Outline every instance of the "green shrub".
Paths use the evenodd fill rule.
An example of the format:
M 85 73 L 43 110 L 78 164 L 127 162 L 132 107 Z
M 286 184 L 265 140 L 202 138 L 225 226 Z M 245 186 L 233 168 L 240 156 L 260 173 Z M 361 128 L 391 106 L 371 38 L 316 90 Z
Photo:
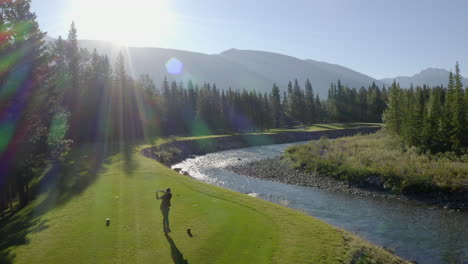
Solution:
M 448 153 L 433 155 L 423 153 L 417 148 L 406 148 L 397 140 L 387 135 L 385 130 L 372 135 L 360 135 L 332 140 L 322 138 L 317 141 L 311 141 L 303 145 L 290 147 L 285 151 L 284 156 L 289 159 L 295 168 L 300 168 L 306 171 L 317 173 L 356 183 L 363 183 L 370 177 L 379 176 L 383 182 L 384 188 L 395 193 L 412 194 L 418 194 L 434 192 L 449 192 L 466 190 L 468 186 L 468 154 L 458 156 L 454 153 Z
M 159 150 L 155 152 L 155 154 L 161 162 L 166 163 L 170 162 L 181 153 L 181 150 L 175 147 L 170 147 L 168 148 L 163 150 Z

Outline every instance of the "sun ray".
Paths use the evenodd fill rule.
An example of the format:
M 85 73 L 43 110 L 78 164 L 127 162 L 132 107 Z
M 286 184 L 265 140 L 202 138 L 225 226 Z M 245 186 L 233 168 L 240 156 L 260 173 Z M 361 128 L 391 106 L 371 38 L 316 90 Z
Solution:
M 81 32 L 89 38 L 111 40 L 112 42 L 124 45 L 144 45 L 144 43 L 155 43 L 167 33 L 173 29 L 174 17 L 170 9 L 168 0 L 134 0 L 130 2 L 125 0 L 102 0 L 98 1 L 90 0 L 74 0 L 70 6 L 70 18 L 75 21 Z

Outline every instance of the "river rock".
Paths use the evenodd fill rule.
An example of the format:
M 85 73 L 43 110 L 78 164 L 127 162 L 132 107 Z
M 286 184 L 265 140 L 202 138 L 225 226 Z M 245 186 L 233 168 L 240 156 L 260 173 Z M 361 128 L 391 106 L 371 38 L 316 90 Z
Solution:
M 384 184 L 384 183 L 380 176 L 372 176 L 374 177 L 370 177 L 366 179 L 367 183 L 368 183 L 373 186 L 380 188 L 382 188 Z

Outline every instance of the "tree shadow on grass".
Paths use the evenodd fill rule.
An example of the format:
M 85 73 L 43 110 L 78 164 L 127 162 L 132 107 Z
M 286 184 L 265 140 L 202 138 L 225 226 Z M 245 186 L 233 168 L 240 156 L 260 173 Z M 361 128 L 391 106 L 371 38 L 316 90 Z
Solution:
M 115 155 L 121 153 L 124 166 L 124 172 L 130 174 L 136 167 L 132 157 L 134 146 L 129 144 L 123 148 L 120 146 L 113 146 L 109 147 L 104 144 L 92 144 L 92 145 L 77 147 L 71 152 L 66 160 L 55 164 L 49 168 L 41 179 L 35 185 L 31 187 L 31 192 L 35 195 L 45 195 L 40 201 L 23 209 L 5 214 L 0 214 L 0 264 L 10 264 L 14 262 L 15 256 L 10 249 L 15 246 L 25 245 L 29 243 L 27 235 L 31 233 L 40 232 L 48 228 L 47 223 L 40 218 L 55 207 L 63 205 L 84 191 L 95 182 L 98 177 L 99 173 L 105 172 L 105 165 L 110 163 L 110 158 Z
M 180 252 L 172 238 L 166 233 L 165 235 L 168 242 L 169 242 L 171 249 L 171 257 L 174 262 L 174 264 L 188 264 L 188 260 L 184 259 L 183 254 Z
M 135 161 L 134 161 L 133 157 L 135 150 L 134 144 L 124 144 L 121 148 L 121 152 L 123 159 L 123 168 L 124 172 L 128 175 L 131 175 L 131 172 L 135 170 L 137 166 Z
M 0 264 L 10 264 L 14 261 L 15 255 L 11 253 L 11 246 L 25 245 L 29 243 L 27 236 L 27 234 L 40 232 L 48 228 L 47 222 L 38 217 L 35 216 L 35 209 L 33 212 L 32 206 L 16 214 L 11 214 L 3 218 L 0 222 Z
M 136 163 L 133 158 L 135 146 L 136 143 L 130 142 L 123 144 L 120 143 L 109 146 L 102 144 L 94 144 L 87 146 L 80 147 L 73 151 L 67 161 L 61 163 L 55 166 L 50 172 L 49 178 L 44 180 L 45 184 L 54 188 L 55 192 L 48 192 L 52 195 L 56 205 L 62 205 L 74 197 L 80 194 L 96 181 L 100 173 L 105 173 L 105 165 L 111 164 L 111 158 L 118 154 L 122 160 L 123 168 L 123 172 L 128 175 L 137 168 Z
M 53 199 L 53 203 L 56 205 L 62 205 L 74 197 L 80 194 L 96 181 L 97 177 L 100 172 L 104 172 L 104 165 L 110 163 L 110 157 L 114 155 L 105 145 L 97 144 L 80 147 L 72 151 L 66 161 L 56 164 L 50 171 L 47 177 L 42 182 L 42 189 L 48 189 L 49 199 Z

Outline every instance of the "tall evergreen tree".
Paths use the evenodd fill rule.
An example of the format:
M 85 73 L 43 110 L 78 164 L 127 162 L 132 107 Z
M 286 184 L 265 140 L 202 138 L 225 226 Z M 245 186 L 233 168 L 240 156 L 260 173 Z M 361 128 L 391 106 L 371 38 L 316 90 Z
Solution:
M 288 117 L 292 117 L 294 115 L 293 111 L 293 103 L 294 105 L 293 98 L 293 87 L 291 81 L 289 81 L 287 88 L 287 96 L 284 98 L 286 99 L 285 106 L 285 112 Z
M 291 105 L 292 112 L 291 112 L 293 117 L 294 117 L 303 124 L 306 122 L 306 109 L 304 99 L 304 94 L 299 84 L 297 78 L 294 83 L 292 98 L 292 107 Z
M 426 150 L 430 150 L 432 152 L 440 152 L 445 150 L 444 145 L 444 139 L 445 135 L 443 134 L 442 125 L 442 102 L 441 95 L 444 90 L 435 88 L 431 90 L 429 100 L 427 106 L 427 117 L 424 121 L 422 133 L 422 148 Z
M 389 91 L 389 96 L 388 100 L 387 109 L 384 115 L 384 120 L 386 128 L 391 132 L 400 135 L 401 133 L 402 123 L 403 119 L 401 109 L 402 111 L 402 93 L 401 89 L 398 84 L 394 81 Z
M 464 148 L 468 147 L 468 133 L 466 121 L 466 107 L 464 95 L 463 86 L 461 79 L 460 71 L 458 61 L 455 66 L 455 74 L 453 78 L 454 79 L 453 90 L 450 95 L 449 102 L 451 118 L 450 122 L 451 126 L 451 131 L 450 135 L 452 144 L 455 151 L 460 151 Z
M 312 85 L 308 78 L 306 81 L 305 88 L 305 101 L 306 115 L 306 119 L 305 117 L 306 122 L 310 124 L 311 123 L 316 122 L 316 117 L 315 100 Z
M 272 90 L 270 96 L 270 104 L 271 114 L 273 121 L 273 125 L 275 128 L 280 127 L 281 124 L 282 110 L 281 102 L 280 93 L 279 87 L 275 84 L 273 84 Z
M 319 95 L 318 93 L 315 98 L 315 104 L 314 104 L 316 111 L 316 120 L 317 122 L 321 122 L 325 120 L 325 116 L 324 112 L 325 112 L 322 106 Z

